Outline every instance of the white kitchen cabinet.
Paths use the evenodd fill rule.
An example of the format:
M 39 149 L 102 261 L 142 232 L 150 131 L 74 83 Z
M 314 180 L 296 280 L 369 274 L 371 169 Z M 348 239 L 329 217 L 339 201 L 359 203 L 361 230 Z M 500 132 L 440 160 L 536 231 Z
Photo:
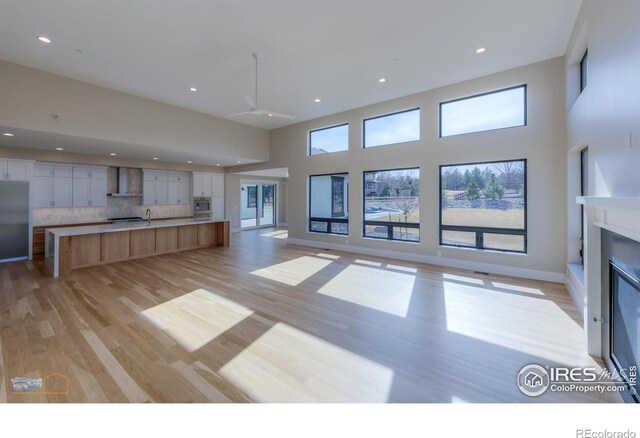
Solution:
M 87 178 L 106 179 L 107 177 L 107 168 L 103 167 L 83 166 L 73 166 L 73 177 L 83 178 Z
M 168 172 L 164 171 L 148 170 L 143 170 L 143 205 L 166 205 L 168 202 Z
M 212 174 L 212 197 L 224 197 L 225 193 L 225 174 Z
M 193 196 L 197 197 L 206 196 L 204 197 L 224 196 L 224 184 L 225 178 L 224 174 L 198 173 L 194 173 L 193 184 Z
M 212 174 L 204 173 L 194 173 L 194 186 L 193 193 L 194 197 L 212 197 Z
M 107 202 L 107 179 L 73 177 L 73 207 L 97 207 L 106 206 Z
M 73 166 L 73 179 L 72 202 L 73 207 L 101 207 L 107 205 L 107 169 L 102 167 L 80 166 Z
M 33 190 L 33 208 L 47 208 L 52 207 L 52 185 L 51 187 L 53 177 L 49 176 L 35 176 L 32 178 Z
M 30 173 L 29 170 L 31 166 L 31 162 L 22 161 L 0 160 L 0 180 L 21 181 L 29 181 L 30 177 Z
M 52 207 L 60 208 L 65 207 L 72 207 L 72 178 L 66 177 L 55 177 L 55 175 L 52 179 Z
M 34 164 L 33 193 L 34 198 L 33 205 L 37 208 L 47 208 L 54 207 L 58 208 L 65 207 L 71 207 L 73 204 L 72 166 L 45 164 L 41 163 Z
M 185 205 L 190 203 L 189 188 L 189 181 L 169 181 L 168 186 L 168 204 L 174 204 Z
M 96 207 L 101 206 L 107 206 L 107 179 L 97 178 L 92 177 L 91 181 L 90 192 L 90 197 L 91 205 Z M 106 168 L 105 170 L 105 178 L 106 176 Z M 91 174 L 94 175 L 94 173 Z
M 225 216 L 224 205 L 224 197 L 222 196 L 213 196 L 212 199 L 211 205 L 212 215 L 213 216 L 217 218 L 222 218 Z

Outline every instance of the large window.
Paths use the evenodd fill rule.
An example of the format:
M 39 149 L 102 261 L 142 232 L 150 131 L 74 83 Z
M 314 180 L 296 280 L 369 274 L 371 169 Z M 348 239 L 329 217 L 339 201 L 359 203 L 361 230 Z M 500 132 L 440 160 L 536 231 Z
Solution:
M 588 49 L 583 56 L 580 63 L 580 92 L 581 92 L 586 88 L 588 80 Z
M 340 234 L 344 235 L 348 234 L 348 173 L 341 173 L 339 174 L 315 175 L 310 176 L 309 181 L 309 231 L 332 234 Z
M 526 85 L 515 87 L 440 103 L 440 137 L 444 137 L 462 134 L 521 126 L 527 125 L 527 89 Z
M 366 148 L 420 140 L 420 109 L 417 108 L 409 110 L 375 117 L 363 120 L 363 146 Z
M 349 124 L 344 124 L 342 125 L 328 127 L 310 131 L 309 134 L 309 155 L 311 156 L 343 151 L 349 150 L 349 141 L 348 137 L 349 133 Z
M 440 245 L 515 252 L 527 252 L 526 215 L 526 160 L 507 161 L 454 165 L 445 165 L 440 167 L 440 190 L 441 194 L 440 217 Z
M 364 236 L 375 238 L 416 242 L 420 241 L 419 228 L 419 212 L 420 172 L 418 168 L 374 171 L 364 172 L 363 179 L 364 211 L 363 218 Z

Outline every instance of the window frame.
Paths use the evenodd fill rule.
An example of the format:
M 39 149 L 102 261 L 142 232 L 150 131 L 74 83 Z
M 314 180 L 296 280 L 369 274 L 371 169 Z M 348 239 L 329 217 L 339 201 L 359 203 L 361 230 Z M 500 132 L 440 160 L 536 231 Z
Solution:
M 444 247 L 462 248 L 480 251 L 494 251 L 517 254 L 528 254 L 528 189 L 527 185 L 528 175 L 528 169 L 527 158 L 515 159 L 462 163 L 439 165 L 439 194 L 438 198 L 439 220 L 439 232 L 438 241 L 439 246 Z M 523 229 L 506 228 L 498 227 L 486 227 L 455 225 L 446 225 L 442 223 L 442 182 L 443 168 L 449 167 L 466 166 L 488 164 L 496 164 L 508 162 L 517 162 L 521 160 L 524 164 L 523 186 L 524 192 L 524 225 Z M 489 234 L 520 235 L 524 237 L 523 246 L 523 251 L 493 248 L 485 248 L 483 239 L 484 233 Z M 472 232 L 476 233 L 476 237 L 475 246 L 465 245 L 443 244 L 443 231 L 451 231 Z
M 374 173 L 394 171 L 413 170 L 417 170 L 421 174 L 421 170 L 420 166 L 414 166 L 412 167 L 407 167 L 384 169 L 368 170 L 362 171 L 362 237 L 364 238 L 382 240 L 418 244 L 421 242 L 420 237 L 420 222 L 414 223 L 407 223 L 383 221 L 368 221 L 365 219 L 366 215 L 366 175 L 368 173 Z M 418 228 L 418 240 L 394 239 L 393 236 L 393 227 Z M 387 226 L 387 238 L 382 237 L 368 236 L 366 234 L 366 225 L 381 226 Z M 418 196 L 418 205 L 420 205 L 420 193 Z
M 311 177 L 334 176 L 344 176 L 348 180 L 349 172 L 334 172 L 332 173 L 318 174 L 308 175 L 308 210 L 307 231 L 313 233 L 338 236 L 349 236 L 349 218 L 347 217 L 346 219 L 333 217 L 333 179 L 331 179 L 331 204 L 332 208 L 331 209 L 332 217 L 328 218 L 318 217 L 311 216 L 312 193 Z M 331 232 L 331 227 L 332 223 L 342 223 L 347 224 L 347 233 L 337 233 Z M 327 226 L 326 231 L 311 230 L 311 222 L 326 222 Z M 343 195 L 344 197 L 343 204 L 348 201 L 348 188 Z
M 365 118 L 362 121 L 362 149 L 370 149 L 380 147 L 389 146 L 420 141 L 421 141 L 422 137 L 422 124 L 420 123 L 421 107 L 417 106 L 412 108 L 393 112 L 371 117 Z M 414 140 L 410 140 L 384 144 L 380 145 L 372 146 L 366 146 L 366 122 L 382 118 L 389 117 L 414 111 L 418 111 L 419 122 L 418 135 L 418 139 Z
M 348 151 L 350 146 L 349 141 L 349 128 L 350 130 L 349 122 L 342 123 L 308 130 L 307 137 L 307 157 L 322 156 L 327 155 L 335 153 L 346 152 Z M 312 146 L 311 137 L 312 133 L 337 128 L 343 126 L 347 126 L 347 149 L 338 151 L 330 152 L 323 154 L 312 154 Z
M 580 95 L 588 85 L 588 49 L 586 49 L 584 54 L 580 61 Z
M 465 135 L 509 129 L 528 126 L 528 87 L 527 83 L 500 89 L 463 97 L 441 102 L 440 101 L 438 110 L 439 116 L 439 139 Z M 481 97 L 502 92 L 518 89 L 523 87 L 524 93 L 524 99 L 523 103 L 524 107 L 524 123 L 521 125 L 517 125 L 505 127 L 488 129 L 484 130 L 468 132 L 443 136 L 442 133 L 442 121 L 443 123 L 442 113 L 443 105 L 445 105 L 457 102 Z

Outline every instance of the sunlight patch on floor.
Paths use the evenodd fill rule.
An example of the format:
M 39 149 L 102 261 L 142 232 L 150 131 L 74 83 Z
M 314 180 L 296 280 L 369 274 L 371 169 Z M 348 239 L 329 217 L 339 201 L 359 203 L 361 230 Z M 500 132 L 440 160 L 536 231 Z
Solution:
M 286 324 L 280 321 L 220 369 L 220 374 L 254 401 L 263 402 L 386 402 L 389 396 L 394 374 L 392 369 L 360 356 Z
M 482 279 L 473 278 L 469 277 L 450 274 L 444 273 L 443 275 L 442 273 L 443 279 L 468 283 L 482 285 L 485 283 Z
M 447 331 L 511 349 L 524 352 L 561 363 L 565 363 L 575 357 L 589 357 L 584 354 L 583 328 L 551 300 L 506 293 L 488 288 L 443 281 Z M 588 360 L 583 364 L 572 364 L 573 366 L 592 365 L 593 360 Z
M 318 253 L 314 256 L 335 260 L 336 260 L 340 258 L 341 257 L 336 255 L 324 253 Z
M 382 267 L 382 263 L 378 262 L 369 261 L 369 260 L 356 259 L 355 261 L 354 259 L 354 263 L 371 266 Z
M 414 274 L 418 272 L 417 268 L 412 268 L 398 265 L 388 264 L 386 266 L 387 269 L 391 269 Z
M 274 231 L 261 234 L 259 235 L 262 237 L 266 237 L 280 239 L 287 239 L 288 237 L 288 230 L 278 230 Z
M 416 276 L 403 273 L 368 267 L 354 265 L 350 265 L 318 290 L 318 293 L 402 317 L 406 317 L 408 312 Z
M 540 289 L 522 286 L 504 283 L 496 282 L 494 281 L 490 283 L 497 288 L 510 290 L 519 292 L 523 292 L 538 295 L 545 295 Z
M 189 293 L 153 307 L 142 312 L 142 315 L 186 349 L 192 352 L 202 347 L 240 322 L 254 313 L 249 309 L 214 293 L 203 289 L 198 289 Z
M 276 281 L 292 286 L 296 286 L 333 262 L 322 258 L 303 256 L 298 258 L 251 272 L 254 275 L 271 280 Z

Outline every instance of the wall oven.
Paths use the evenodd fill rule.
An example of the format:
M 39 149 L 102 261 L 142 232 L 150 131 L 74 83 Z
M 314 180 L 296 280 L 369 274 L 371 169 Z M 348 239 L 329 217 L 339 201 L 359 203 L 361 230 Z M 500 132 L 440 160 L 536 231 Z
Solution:
M 193 214 L 195 218 L 211 216 L 212 213 L 211 208 L 211 197 L 194 197 L 193 202 Z

